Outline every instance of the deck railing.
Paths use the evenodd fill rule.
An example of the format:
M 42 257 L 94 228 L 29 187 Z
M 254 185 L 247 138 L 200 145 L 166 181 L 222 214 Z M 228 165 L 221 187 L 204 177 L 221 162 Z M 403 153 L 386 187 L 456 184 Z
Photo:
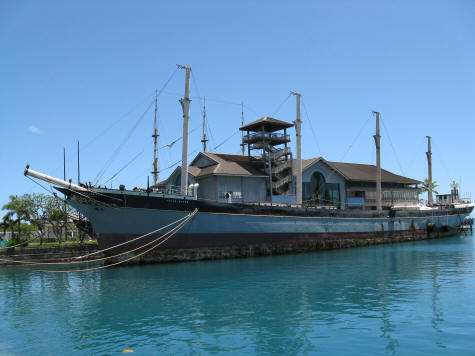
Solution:
M 279 149 L 274 152 L 273 151 L 270 155 L 273 160 L 277 159 L 285 155 L 290 153 L 290 147 L 286 147 L 283 149 Z
M 277 189 L 286 184 L 291 182 L 292 181 L 292 177 L 291 176 L 287 176 L 277 181 L 273 182 L 273 184 L 272 184 L 274 189 Z
M 243 140 L 245 143 L 254 141 L 259 140 L 272 140 L 289 141 L 290 139 L 290 135 L 288 134 L 273 133 L 263 132 L 259 132 L 255 133 L 249 134 L 244 135 Z
M 175 186 L 171 185 L 173 186 L 160 186 L 152 188 L 152 192 L 155 193 L 159 194 L 176 195 L 189 196 L 193 196 L 193 194 L 192 190 L 188 189 L 186 193 L 182 191 L 181 186 Z

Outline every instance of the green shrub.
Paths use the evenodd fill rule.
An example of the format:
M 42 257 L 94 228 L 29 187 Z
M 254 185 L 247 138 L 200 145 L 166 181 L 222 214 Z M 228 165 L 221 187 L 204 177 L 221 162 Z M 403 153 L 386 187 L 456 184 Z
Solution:
M 16 247 L 26 247 L 28 244 L 29 243 L 25 240 L 21 239 L 17 237 L 14 238 L 9 240 L 8 243 L 7 247 L 8 247 L 19 245 Z

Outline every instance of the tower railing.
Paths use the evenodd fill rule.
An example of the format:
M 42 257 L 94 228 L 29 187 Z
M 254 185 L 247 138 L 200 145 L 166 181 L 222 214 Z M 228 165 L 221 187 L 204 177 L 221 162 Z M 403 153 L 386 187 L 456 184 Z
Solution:
M 243 136 L 243 142 L 246 143 L 251 143 L 258 140 L 273 140 L 286 141 L 290 141 L 290 135 L 286 134 L 276 133 L 260 132 L 256 132 L 258 133 L 253 133 L 247 134 Z
M 275 175 L 280 173 L 286 170 L 291 168 L 291 161 L 284 161 L 280 164 L 272 167 L 272 174 Z M 268 174 L 269 172 L 269 170 L 267 166 L 266 171 Z
M 292 181 L 292 177 L 291 176 L 287 176 L 277 181 L 273 182 L 273 189 L 278 189 L 284 185 L 290 183 Z
M 283 156 L 291 153 L 291 151 L 290 147 L 286 147 L 282 149 L 279 149 L 275 151 L 270 154 L 271 155 L 271 159 L 275 160 Z

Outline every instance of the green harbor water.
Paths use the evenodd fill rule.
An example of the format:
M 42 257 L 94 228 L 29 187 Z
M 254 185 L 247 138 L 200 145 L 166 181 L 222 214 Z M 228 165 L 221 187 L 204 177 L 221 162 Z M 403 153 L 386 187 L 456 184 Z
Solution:
M 475 237 L 462 235 L 458 237 L 410 243 L 270 257 L 175 264 L 124 267 L 81 273 L 44 273 L 17 267 L 0 267 L 0 355 L 117 355 L 126 349 L 134 350 L 133 355 L 191 354 L 276 355 L 456 355 L 475 355 Z

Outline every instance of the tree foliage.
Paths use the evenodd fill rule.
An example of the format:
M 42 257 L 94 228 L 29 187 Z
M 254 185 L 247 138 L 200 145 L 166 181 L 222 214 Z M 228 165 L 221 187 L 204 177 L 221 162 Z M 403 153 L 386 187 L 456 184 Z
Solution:
M 428 192 L 429 190 L 429 180 L 430 179 L 426 178 L 423 183 L 422 186 L 422 191 L 424 192 Z M 437 182 L 433 181 L 432 184 L 432 189 L 433 193 L 438 194 L 438 190 L 437 192 L 436 189 L 438 186 Z
M 7 210 L 7 213 L 4 215 L 3 220 L 8 223 L 11 227 L 16 224 L 18 236 L 21 236 L 22 230 L 21 231 L 22 221 L 29 221 L 29 202 L 25 199 L 20 198 L 22 197 L 14 196 L 13 195 L 9 197 L 10 201 L 2 207 L 2 210 Z
M 3 216 L 1 224 L 1 228 L 4 234 L 6 233 L 6 231 L 10 229 L 13 234 L 15 224 L 14 226 L 15 221 L 12 218 L 14 214 L 11 211 Z
M 6 211 L 2 221 L 2 227 L 4 231 L 8 228 L 11 228 L 12 224 L 16 224 L 18 228 L 18 236 L 27 236 L 29 230 L 28 225 L 34 227 L 38 232 L 41 244 L 48 226 L 61 244 L 61 240 L 68 223 L 68 216 L 73 215 L 75 210 L 66 204 L 57 197 L 43 194 L 33 193 L 35 194 L 24 194 L 20 196 L 10 196 L 10 201 L 1 208 Z M 21 224 L 26 221 L 29 224 Z
M 428 192 L 429 194 L 429 183 L 430 183 L 428 178 L 426 178 L 423 183 L 421 187 L 422 192 Z M 434 180 L 432 183 L 432 190 L 433 194 L 438 194 L 438 191 L 435 189 L 439 186 L 438 185 Z

